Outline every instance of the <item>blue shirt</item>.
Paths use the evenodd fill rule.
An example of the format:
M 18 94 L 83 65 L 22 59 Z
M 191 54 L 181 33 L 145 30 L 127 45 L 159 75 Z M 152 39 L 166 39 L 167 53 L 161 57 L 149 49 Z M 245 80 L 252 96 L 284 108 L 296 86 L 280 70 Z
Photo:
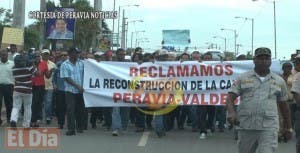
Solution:
M 54 84 L 56 85 L 58 90 L 61 91 L 65 91 L 65 87 L 64 82 L 65 82 L 64 78 L 61 78 L 60 75 L 60 70 L 61 66 L 64 61 L 62 60 L 61 60 L 56 63 L 57 67 L 58 68 L 54 71 L 53 78 L 53 84 Z
M 62 63 L 60 70 L 60 77 L 63 78 L 70 78 L 78 85 L 82 87 L 83 85 L 83 81 L 84 65 L 83 63 L 79 58 L 76 62 L 76 64 L 71 63 L 69 60 L 66 60 L 66 61 Z M 70 84 L 65 81 L 64 80 L 65 90 L 65 91 L 73 93 L 79 93 L 79 90 Z

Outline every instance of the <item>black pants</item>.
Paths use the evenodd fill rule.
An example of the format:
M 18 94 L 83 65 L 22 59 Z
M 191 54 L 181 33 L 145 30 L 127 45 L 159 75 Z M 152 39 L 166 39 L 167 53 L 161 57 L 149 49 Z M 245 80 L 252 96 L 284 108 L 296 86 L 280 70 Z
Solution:
M 186 120 L 190 113 L 190 107 L 188 106 L 179 106 L 179 113 L 178 111 L 179 115 L 179 122 L 178 124 L 179 128 L 183 128 Z
M 208 118 L 207 123 L 207 129 L 211 129 L 212 131 L 213 132 L 215 128 L 215 122 L 216 106 L 206 106 Z
M 5 106 L 6 108 L 6 112 L 7 122 L 11 121 L 10 120 L 11 113 L 13 105 L 13 85 L 9 84 L 0 84 L 0 121 L 1 119 L 2 102 L 3 97 L 4 99 Z
M 66 108 L 65 93 L 64 91 L 56 91 L 55 94 L 55 106 L 56 114 L 59 126 L 60 125 L 64 125 L 65 121 Z
M 147 126 L 147 128 L 152 128 L 151 121 L 152 123 L 153 117 L 154 116 L 145 114 L 141 111 L 136 109 L 136 119 L 135 126 L 139 128 L 145 128 L 145 122 Z M 139 109 L 145 110 L 145 108 L 141 107 Z
M 84 104 L 83 95 L 81 94 L 76 94 L 68 92 L 66 92 L 66 97 L 67 115 L 67 122 L 68 130 L 71 131 L 75 131 L 75 128 L 77 128 L 77 130 L 83 130 L 85 126 L 85 120 L 84 122 L 85 116 L 85 108 Z
M 296 152 L 299 153 L 300 153 L 300 110 L 297 110 L 295 113 L 295 125 L 296 139 Z
M 90 124 L 91 123 L 92 124 L 96 124 L 97 119 L 101 119 L 102 121 L 103 117 L 103 107 L 93 107 L 89 109 L 91 110 Z
M 198 108 L 198 112 L 197 110 L 199 117 L 199 121 L 200 133 L 207 133 L 207 125 L 206 127 L 207 121 L 207 106 L 199 106 Z
M 104 120 L 106 128 L 110 128 L 112 124 L 112 107 L 105 107 L 104 106 L 103 111 Z
M 167 114 L 162 115 L 164 116 L 163 119 L 164 126 L 166 131 L 170 131 L 170 130 L 174 129 L 175 123 L 174 123 L 176 119 L 177 125 L 179 128 L 179 118 L 180 112 L 179 114 L 179 109 L 177 106 L 177 108 L 173 110 Z
M 32 95 L 33 93 L 32 102 L 32 117 L 31 122 L 35 123 L 38 120 L 42 120 L 43 117 L 42 116 L 43 100 L 45 93 L 45 86 L 33 86 L 32 89 Z

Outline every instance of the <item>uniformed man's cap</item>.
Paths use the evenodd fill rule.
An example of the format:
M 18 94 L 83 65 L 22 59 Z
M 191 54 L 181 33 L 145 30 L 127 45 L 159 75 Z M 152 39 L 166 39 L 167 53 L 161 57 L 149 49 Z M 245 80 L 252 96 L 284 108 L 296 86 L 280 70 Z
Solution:
M 300 62 L 300 54 L 297 54 L 293 59 L 293 63 L 295 64 L 299 64 Z
M 269 48 L 263 47 L 259 47 L 261 48 L 257 48 L 255 51 L 255 57 L 262 55 L 266 55 L 271 56 L 271 50 Z

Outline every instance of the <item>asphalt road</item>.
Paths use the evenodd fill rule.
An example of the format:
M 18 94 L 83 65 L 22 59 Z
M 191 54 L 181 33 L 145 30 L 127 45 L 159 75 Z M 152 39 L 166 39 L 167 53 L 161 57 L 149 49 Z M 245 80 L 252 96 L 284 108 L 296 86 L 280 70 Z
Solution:
M 60 140 L 61 140 L 60 149 L 54 150 L 8 150 L 4 149 L 5 129 L 5 125 L 0 126 L 0 153 L 97 153 L 95 152 L 104 153 L 237 153 L 237 142 L 233 138 L 233 132 L 227 130 L 223 133 L 216 132 L 204 139 L 205 140 L 199 139 L 199 133 L 195 132 L 192 132 L 190 127 L 188 127 L 184 130 L 173 130 L 167 133 L 166 137 L 158 138 L 154 132 L 155 131 L 146 131 L 143 133 L 136 133 L 132 124 L 128 131 L 116 137 L 111 135 L 111 131 L 106 131 L 99 123 L 97 129 L 90 129 L 74 136 L 65 136 L 66 129 L 60 131 L 61 135 Z M 280 143 L 278 148 L 277 153 L 295 153 L 295 139 L 294 139 L 287 143 Z M 51 126 L 55 126 L 54 122 Z

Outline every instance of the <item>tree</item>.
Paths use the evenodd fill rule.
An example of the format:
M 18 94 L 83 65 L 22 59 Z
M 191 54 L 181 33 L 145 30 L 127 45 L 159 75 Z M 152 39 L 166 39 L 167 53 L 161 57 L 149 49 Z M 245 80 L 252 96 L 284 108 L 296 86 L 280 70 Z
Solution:
M 100 20 L 92 19 L 78 19 L 76 20 L 75 33 L 75 37 L 74 44 L 80 48 L 84 50 L 88 50 L 90 47 L 94 47 L 94 49 L 97 45 L 96 40 L 97 35 L 101 32 L 98 26 Z M 90 11 L 94 11 L 94 8 L 90 6 L 90 5 L 89 1 L 85 0 L 77 0 L 73 5 L 74 8 L 75 6 L 76 11 L 86 11 L 84 12 Z M 102 21 L 102 33 L 111 33 L 105 21 Z M 60 0 L 62 1 L 64 0 Z
M 39 22 L 36 22 L 26 27 L 25 26 L 24 33 L 24 50 L 28 50 L 28 49 L 33 47 L 34 48 L 38 48 L 40 43 L 39 36 L 39 27 L 41 23 L 41 22 L 37 21 Z
M 0 7 L 0 43 L 2 42 L 3 28 L 6 27 L 10 27 L 12 26 L 13 14 L 12 14 L 10 9 L 5 9 Z
M 224 52 L 225 57 L 229 60 L 234 60 L 235 59 L 234 52 L 230 52 L 226 51 L 227 52 Z

